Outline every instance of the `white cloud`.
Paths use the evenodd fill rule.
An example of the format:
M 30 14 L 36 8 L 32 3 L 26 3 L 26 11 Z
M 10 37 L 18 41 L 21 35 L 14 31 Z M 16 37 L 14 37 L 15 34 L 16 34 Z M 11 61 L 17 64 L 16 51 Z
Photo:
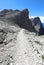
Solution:
M 44 16 L 39 16 L 41 20 L 42 23 L 44 23 Z M 38 16 L 30 16 L 30 18 L 33 18 Z

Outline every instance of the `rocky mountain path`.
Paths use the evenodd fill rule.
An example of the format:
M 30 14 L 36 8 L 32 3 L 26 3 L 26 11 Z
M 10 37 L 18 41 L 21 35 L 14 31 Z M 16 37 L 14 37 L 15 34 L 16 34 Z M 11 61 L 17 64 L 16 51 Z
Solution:
M 40 61 L 41 61 L 42 60 L 38 58 L 37 53 L 36 55 L 34 51 L 33 53 L 33 48 L 31 42 L 30 43 L 26 36 L 26 34 L 24 34 L 24 30 L 22 28 L 22 31 L 21 29 L 19 33 L 18 33 L 16 45 L 16 52 L 14 54 L 14 58 L 15 56 L 14 61 L 15 59 L 15 64 L 13 65 L 37 65 L 35 64 L 42 65 L 38 62 Z M 39 61 L 38 61 L 38 60 L 39 60 Z
M 24 33 L 23 28 L 19 33 L 17 37 L 16 48 L 16 56 L 15 54 L 16 59 L 14 60 L 16 60 L 15 64 L 18 65 L 16 64 L 21 65 L 31 65 L 33 61 L 32 58 L 33 60 L 32 52 L 32 48 L 29 47 L 32 47 L 31 44 L 30 45 Z M 31 53 L 31 54 L 30 55 L 30 53 Z
M 12 41 L 10 42 L 5 46 L 1 48 L 0 49 L 0 65 L 42 65 L 42 60 L 40 56 L 42 55 L 39 53 L 39 52 L 40 49 L 38 48 L 42 46 L 37 44 L 34 42 L 34 41 L 38 39 L 38 38 L 39 37 L 35 38 L 34 34 L 30 33 L 29 31 L 29 34 L 27 30 L 27 33 L 24 29 L 20 29 L 18 33 L 14 34 L 16 33 L 12 34 L 14 33 L 9 33 L 9 39 L 8 36 L 6 40 L 10 40 Z M 11 39 L 12 39 L 13 40 L 11 40 Z

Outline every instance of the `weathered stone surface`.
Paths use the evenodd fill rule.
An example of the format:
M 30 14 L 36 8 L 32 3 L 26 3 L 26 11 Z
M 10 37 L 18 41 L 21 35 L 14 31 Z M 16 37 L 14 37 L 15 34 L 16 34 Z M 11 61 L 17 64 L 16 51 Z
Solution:
M 33 64 L 38 65 L 42 65 L 43 64 L 44 65 L 44 60 L 42 56 L 44 56 L 44 35 L 42 36 L 35 36 L 37 35 L 33 32 L 29 32 L 32 31 L 34 31 L 34 25 L 33 27 L 32 22 L 27 15 L 28 15 L 28 10 L 27 9 L 22 11 L 21 12 L 17 10 L 17 13 L 16 11 L 13 17 L 13 13 L 9 14 L 11 13 L 8 14 L 8 11 L 4 17 L 0 17 L 0 21 L 1 19 L 0 24 L 0 44 L 1 42 L 0 47 L 0 65 L 35 65 Z M 14 17 L 17 17 L 15 18 L 16 20 L 16 22 L 15 22 Z M 8 18 L 9 16 L 9 20 Z M 22 16 L 22 20 L 21 18 Z M 18 17 L 18 21 L 17 19 Z M 15 23 L 15 25 L 13 24 Z M 27 31 L 28 30 L 30 31 Z
M 34 19 L 31 19 L 32 23 L 33 27 L 34 25 L 35 30 L 38 35 L 43 35 L 44 34 L 44 30 L 40 19 L 39 17 L 35 17 Z
M 7 32 L 6 37 L 3 41 L 3 45 L 4 44 L 2 47 L 0 44 L 0 65 L 4 65 L 11 64 L 18 65 L 16 64 L 20 65 L 18 64 L 23 65 L 21 64 L 25 65 L 27 64 L 30 65 L 35 65 L 33 64 L 38 65 L 36 64 L 41 65 L 44 63 L 44 60 L 42 59 L 42 55 L 44 55 L 44 36 L 39 37 L 41 36 L 36 36 L 35 33 L 30 32 L 24 29 L 21 29 L 17 28 L 18 31 L 14 32 L 15 33 L 11 32 Z M 13 26 L 13 27 L 15 31 L 15 26 Z M 9 27 L 7 28 L 11 29 L 12 27 L 11 28 Z M 42 38 L 42 39 L 41 40 L 41 38 Z
M 12 10 L 5 10 L 1 12 L 3 13 L 4 12 L 5 13 L 3 17 L 0 17 L 0 21 L 1 20 L 8 23 L 8 24 L 13 25 L 17 24 L 18 25 L 22 28 L 24 28 L 30 31 L 34 31 L 34 29 L 32 25 L 31 20 L 29 18 L 29 13 L 28 9 L 25 9 L 21 11 L 17 10 L 13 11 L 15 10 L 10 11 Z
M 44 30 L 39 17 L 35 17 L 35 18 L 30 20 L 29 17 L 29 13 L 28 9 L 25 9 L 21 11 L 17 10 L 10 10 L 4 9 L 4 10 L 0 12 L 0 20 L 1 20 L 11 25 L 16 25 L 16 24 L 20 26 L 22 28 L 24 28 L 32 32 L 35 32 L 39 35 L 43 35 L 44 34 Z M 3 14 L 3 15 L 2 16 L 2 14 Z

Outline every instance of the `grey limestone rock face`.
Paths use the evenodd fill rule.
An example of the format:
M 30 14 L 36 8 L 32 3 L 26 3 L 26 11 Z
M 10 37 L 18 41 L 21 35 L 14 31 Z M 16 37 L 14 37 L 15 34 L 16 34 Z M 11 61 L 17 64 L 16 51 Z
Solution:
M 6 23 L 7 23 L 11 25 L 17 25 L 22 28 L 29 30 L 29 31 L 37 33 L 39 35 L 43 35 L 44 34 L 44 30 L 40 19 L 39 17 L 35 17 L 34 19 L 30 19 L 29 17 L 29 13 L 28 9 L 25 9 L 21 11 L 19 10 L 13 10 L 9 9 L 11 10 L 4 9 L 4 10 L 0 12 L 0 20 L 5 22 Z
M 10 12 L 8 15 L 8 10 L 6 11 L 5 9 L 6 13 L 5 16 L 0 16 L 0 65 L 44 65 L 44 35 L 42 36 L 36 36 L 36 33 L 31 31 L 34 31 L 35 29 L 32 24 L 32 22 L 28 17 L 28 13 L 29 13 L 27 9 L 22 11 L 16 10 L 14 15 L 14 11 L 11 10 L 9 12 L 11 11 L 11 15 Z M 15 22 L 15 26 L 14 24 Z M 7 21 L 8 20 L 10 21 Z M 9 22 L 11 23 L 8 23 Z
M 15 26 L 13 26 L 14 30 L 14 32 L 7 31 L 7 32 L 6 36 L 4 40 L 3 41 L 2 39 L 3 43 L 2 47 L 0 43 L 0 65 L 7 65 L 7 64 L 11 65 L 9 64 L 18 65 L 16 64 L 20 65 L 24 64 L 23 65 L 27 64 L 30 65 L 35 65 L 33 64 L 38 65 L 36 64 L 41 65 L 43 64 L 44 65 L 44 60 L 42 56 L 43 55 L 44 57 L 44 36 L 39 37 L 41 36 L 36 36 L 35 33 L 30 32 L 24 29 L 15 28 Z M 10 25 L 8 28 L 12 29 L 12 28 Z M 15 30 L 16 29 L 18 30 Z M 2 35 L 2 37 L 3 37 L 3 36 Z
M 22 28 L 26 29 L 30 31 L 34 31 L 34 27 L 33 27 L 30 19 L 29 18 L 29 13 L 28 9 L 25 9 L 21 11 L 17 10 L 13 11 L 15 10 L 10 11 L 12 10 L 6 10 L 2 11 L 2 13 L 4 12 L 5 13 L 4 16 L 3 15 L 2 18 L 0 14 L 0 21 L 1 20 L 8 23 L 8 24 L 13 25 L 17 24 L 18 25 Z M 0 13 L 1 13 L 1 12 L 0 12 Z
M 41 21 L 39 17 L 35 17 L 33 20 L 33 18 L 31 19 L 32 23 L 33 27 L 34 25 L 35 30 L 38 35 L 43 35 L 44 33 L 44 29 L 42 25 Z

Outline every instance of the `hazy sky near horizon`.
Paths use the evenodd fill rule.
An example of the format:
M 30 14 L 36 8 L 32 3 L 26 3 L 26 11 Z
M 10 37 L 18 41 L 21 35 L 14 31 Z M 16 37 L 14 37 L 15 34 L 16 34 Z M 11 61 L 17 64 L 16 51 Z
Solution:
M 44 16 L 44 0 L 0 0 L 0 10 L 7 9 L 15 9 L 24 10 L 22 9 L 28 8 L 29 10 L 29 15 L 32 16 Z

